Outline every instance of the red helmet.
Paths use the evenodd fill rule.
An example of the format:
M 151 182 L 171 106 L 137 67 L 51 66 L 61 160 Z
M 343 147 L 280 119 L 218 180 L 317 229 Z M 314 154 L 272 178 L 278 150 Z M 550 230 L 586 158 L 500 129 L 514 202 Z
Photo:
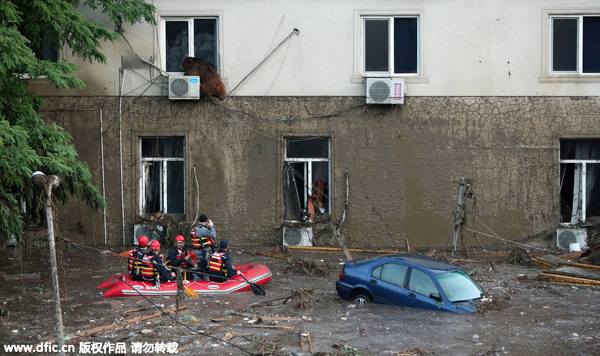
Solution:
M 148 237 L 143 235 L 139 237 L 138 242 L 139 246 L 141 247 L 145 247 L 148 243 Z
M 177 235 L 175 238 L 176 243 L 178 241 L 185 241 L 184 237 L 181 235 Z
M 156 240 L 153 240 L 150 245 L 150 249 L 153 251 L 159 251 L 160 249 L 160 242 Z

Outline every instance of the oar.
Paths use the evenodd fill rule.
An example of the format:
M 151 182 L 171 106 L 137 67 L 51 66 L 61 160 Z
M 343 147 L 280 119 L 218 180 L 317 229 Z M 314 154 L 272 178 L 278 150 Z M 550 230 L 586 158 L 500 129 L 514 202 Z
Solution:
M 240 275 L 251 287 L 252 292 L 256 295 L 266 296 L 266 293 L 263 288 L 259 285 L 255 283 L 250 282 L 243 274 L 240 274 Z

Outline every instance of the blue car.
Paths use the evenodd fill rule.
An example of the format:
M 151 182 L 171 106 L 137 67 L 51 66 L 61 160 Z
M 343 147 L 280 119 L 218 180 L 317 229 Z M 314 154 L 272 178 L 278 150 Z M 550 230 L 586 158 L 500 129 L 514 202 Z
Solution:
M 466 314 L 476 311 L 476 304 L 482 297 L 482 288 L 457 266 L 428 256 L 409 253 L 383 256 L 347 262 L 343 267 L 336 285 L 337 292 L 342 299 L 351 300 L 356 304 L 377 303 L 445 311 Z

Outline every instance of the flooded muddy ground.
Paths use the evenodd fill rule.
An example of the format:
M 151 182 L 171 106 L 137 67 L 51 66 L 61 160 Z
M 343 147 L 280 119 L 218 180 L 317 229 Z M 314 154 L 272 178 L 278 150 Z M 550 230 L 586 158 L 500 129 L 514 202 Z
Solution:
M 477 261 L 491 256 L 470 256 L 471 262 L 459 262 L 493 299 L 486 312 L 469 315 L 378 305 L 358 307 L 337 297 L 334 285 L 345 257 L 340 253 L 291 252 L 291 256 L 312 262 L 297 269 L 291 268 L 287 260 L 252 254 L 233 248 L 232 254 L 235 264 L 258 262 L 272 269 L 273 279 L 265 286 L 266 296 L 254 295 L 251 291 L 217 296 L 207 296 L 179 301 L 188 308 L 179 312 L 178 320 L 189 314 L 198 320 L 184 325 L 208 333 L 234 344 L 239 348 L 209 337 L 196 334 L 164 316 L 113 329 L 73 342 L 78 351 L 82 342 L 125 342 L 129 355 L 131 343 L 177 343 L 179 355 L 236 355 L 268 353 L 288 355 L 418 355 L 425 354 L 450 355 L 600 355 L 600 287 L 580 287 L 518 280 L 516 275 L 536 276 L 538 269 L 499 263 L 505 256 L 492 256 L 496 263 Z M 40 272 L 42 279 L 7 282 L 0 277 L 0 308 L 4 316 L 0 316 L 0 339 L 3 344 L 36 344 L 56 338 L 52 285 L 47 250 L 8 248 L 0 253 L 0 275 Z M 156 313 L 156 308 L 126 313 L 130 310 L 153 306 L 141 297 L 105 298 L 94 287 L 109 277 L 109 273 L 79 250 L 64 245 L 59 248 L 59 278 L 65 335 L 83 332 L 92 328 L 126 322 L 130 319 Z M 117 272 L 125 272 L 125 260 L 93 250 L 87 251 L 104 265 Z M 311 291 L 303 300 L 308 309 L 300 309 L 298 297 L 283 304 L 283 299 L 301 287 Z M 176 303 L 176 298 L 154 297 L 151 302 L 168 308 Z M 112 251 L 121 252 L 125 248 L 113 247 Z M 159 355 L 167 352 L 143 352 Z M 364 254 L 354 258 L 373 256 Z

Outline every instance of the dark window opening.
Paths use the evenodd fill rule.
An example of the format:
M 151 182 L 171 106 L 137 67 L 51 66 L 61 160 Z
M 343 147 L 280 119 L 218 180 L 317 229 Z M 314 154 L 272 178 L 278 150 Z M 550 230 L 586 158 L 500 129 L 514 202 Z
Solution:
M 364 25 L 363 49 L 364 57 L 364 70 L 367 72 L 376 72 L 400 74 L 417 74 L 419 70 L 419 49 L 419 32 L 418 17 L 391 17 L 387 18 L 364 18 Z
M 212 66 L 219 73 L 218 62 L 218 18 L 195 18 L 191 19 L 169 20 L 165 21 L 165 26 L 166 72 L 184 72 L 179 67 L 186 53 L 190 56 L 202 59 Z
M 141 206 L 142 213 L 151 214 L 151 213 L 162 212 L 172 214 L 181 214 L 185 213 L 185 200 L 184 196 L 185 188 L 185 184 L 184 137 L 146 137 L 141 139 L 141 177 L 142 195 Z
M 284 219 L 289 220 L 310 222 L 323 221 L 329 221 L 330 208 L 329 187 L 330 177 L 329 138 L 292 138 L 286 140 L 286 153 L 284 165 Z
M 584 139 L 580 140 L 568 139 L 562 139 L 560 142 L 560 206 L 561 222 L 573 224 L 578 224 L 584 222 L 591 217 L 600 216 L 600 181 L 598 178 L 600 174 L 600 139 Z

